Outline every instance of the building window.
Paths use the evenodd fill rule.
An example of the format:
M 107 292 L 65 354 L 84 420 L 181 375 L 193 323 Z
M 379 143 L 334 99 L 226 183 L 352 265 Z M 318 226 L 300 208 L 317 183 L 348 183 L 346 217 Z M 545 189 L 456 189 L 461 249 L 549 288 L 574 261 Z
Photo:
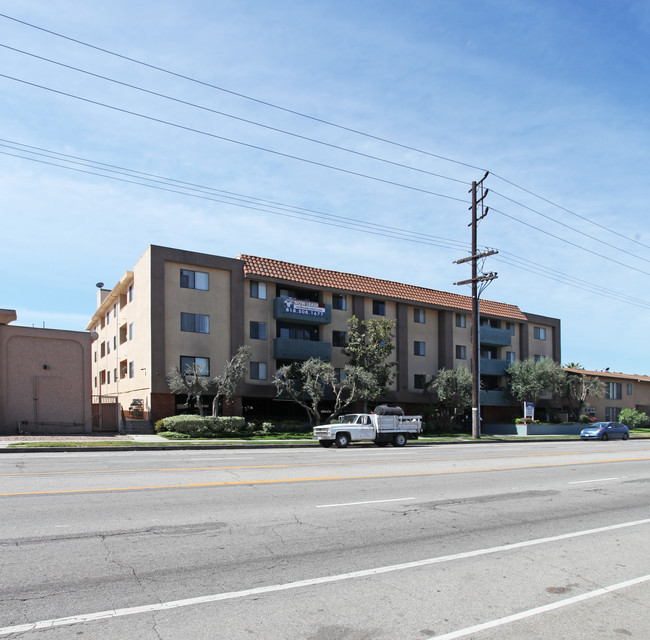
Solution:
M 128 367 L 129 370 L 128 371 L 129 378 L 133 378 L 134 376 L 134 361 L 130 361 Z
M 111 374 L 110 369 L 107 373 L 107 382 L 106 384 L 110 385 L 111 383 Z
M 333 294 L 332 299 L 332 305 L 333 309 L 338 310 L 347 310 L 347 298 L 345 295 Z
M 618 418 L 622 410 L 620 407 L 605 407 L 605 413 L 606 421 L 618 421 Z
M 205 272 L 182 269 L 180 271 L 180 284 L 181 288 L 185 288 L 209 291 L 209 274 Z
M 114 368 L 113 373 L 113 378 L 116 383 L 118 379 L 117 370 L 118 369 Z
M 189 372 L 193 365 L 197 365 L 199 368 L 201 376 L 210 376 L 210 359 L 202 357 L 180 356 L 180 369 L 181 373 L 185 374 Z
M 128 332 L 128 339 L 131 340 L 133 339 L 134 335 L 134 324 L 132 321 L 129 325 Z
M 116 349 L 117 349 L 117 336 L 114 336 L 113 339 L 113 348 Z
M 622 383 L 612 382 L 606 383 L 606 399 L 621 400 L 622 398 Z
M 418 390 L 424 390 L 426 385 L 426 375 L 424 374 L 415 374 L 414 377 L 414 388 Z
M 107 355 L 110 354 L 111 349 L 110 348 L 110 341 L 106 341 L 106 353 Z
M 421 341 L 414 341 L 414 355 L 419 356 L 425 356 L 425 342 Z
M 386 305 L 385 301 L 373 300 L 373 315 L 384 316 L 386 315 Z
M 250 281 L 250 297 L 260 299 L 267 299 L 267 288 L 266 283 L 262 282 L 254 281 Z
M 110 322 L 110 312 L 107 312 L 106 315 L 106 324 L 108 325 Z
M 506 362 L 509 363 L 514 363 L 515 361 L 515 352 L 511 351 L 506 351 Z
M 420 308 L 414 308 L 414 315 L 413 319 L 414 323 L 419 323 L 424 324 L 425 322 L 425 310 Z
M 461 328 L 466 328 L 467 317 L 466 314 L 461 314 L 457 313 L 455 316 L 455 323 L 456 327 Z
M 117 315 L 117 306 L 116 302 L 113 306 L 113 317 L 115 318 Z
M 511 334 L 512 335 L 516 334 L 515 333 L 515 324 L 512 322 L 506 322 L 505 325 L 505 330 Z
M 346 379 L 347 373 L 345 369 L 343 368 L 335 368 L 334 372 L 335 374 L 335 378 L 336 382 L 340 384 L 342 382 Z
M 332 345 L 336 347 L 346 347 L 346 341 L 347 335 L 345 331 L 336 331 L 335 329 L 332 333 Z
M 99 373 L 99 382 L 100 386 L 104 384 L 106 384 L 106 372 L 105 370 L 101 370 Z
M 466 360 L 467 358 L 467 353 L 466 346 L 464 345 L 456 345 L 456 359 L 462 360 Z
M 105 357 L 106 353 L 106 343 L 104 342 L 102 342 L 100 346 L 100 356 L 101 358 Z
M 95 351 L 93 355 L 94 355 L 94 362 L 97 362 L 97 351 Z
M 131 284 L 128 288 L 128 301 L 131 302 L 133 301 L 133 284 Z
M 188 313 L 181 312 L 181 331 L 203 333 L 209 333 L 209 316 L 205 315 Z
M 252 339 L 267 340 L 267 326 L 266 322 L 250 321 L 250 325 L 249 329 L 250 333 L 250 338 Z
M 267 380 L 267 364 L 264 362 L 250 362 L 250 378 L 253 380 Z
M 546 328 L 542 327 L 534 327 L 534 338 L 537 339 L 542 340 L 546 340 Z
M 542 362 L 546 360 L 548 358 L 544 355 L 541 355 L 537 354 L 535 355 L 534 356 L 534 361 L 537 362 Z
M 628 395 L 628 396 L 633 394 L 633 384 L 631 383 L 626 383 L 626 395 Z
M 97 388 L 98 384 L 98 380 L 96 375 L 94 378 L 94 387 Z

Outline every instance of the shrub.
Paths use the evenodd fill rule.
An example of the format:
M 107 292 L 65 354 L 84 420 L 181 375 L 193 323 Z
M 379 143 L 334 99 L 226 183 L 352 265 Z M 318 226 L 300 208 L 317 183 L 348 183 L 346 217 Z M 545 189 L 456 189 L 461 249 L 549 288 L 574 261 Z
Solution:
M 579 417 L 579 422 L 582 423 L 590 423 L 591 421 L 590 417 L 589 416 L 585 414 L 581 414 Z
M 622 410 L 618 417 L 618 421 L 632 429 L 647 426 L 648 422 L 648 416 L 644 412 L 640 412 L 634 409 L 627 408 Z
M 221 416 L 223 417 L 205 417 L 193 415 L 179 415 L 162 419 L 156 423 L 156 430 L 158 433 L 163 432 L 174 432 L 178 434 L 185 434 L 192 438 L 234 437 L 250 433 L 247 427 L 245 419 L 241 417 Z

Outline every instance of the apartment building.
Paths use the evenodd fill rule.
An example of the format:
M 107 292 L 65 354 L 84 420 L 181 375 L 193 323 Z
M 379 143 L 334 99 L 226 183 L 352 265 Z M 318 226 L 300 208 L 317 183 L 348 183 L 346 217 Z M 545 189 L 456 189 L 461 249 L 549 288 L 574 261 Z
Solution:
M 592 371 L 580 369 L 565 368 L 567 375 L 582 375 L 598 378 L 604 385 L 602 397 L 589 396 L 583 409 L 591 418 L 600 421 L 617 421 L 620 413 L 625 408 L 634 409 L 650 416 L 650 377 L 636 374 L 626 374 L 606 371 Z
M 424 380 L 442 368 L 471 367 L 471 297 L 395 282 L 246 255 L 230 258 L 152 245 L 112 289 L 98 291 L 97 309 L 87 327 L 96 336 L 92 348 L 92 393 L 116 396 L 127 413 L 134 400 L 141 401 L 145 416 L 153 420 L 184 411 L 183 398 L 170 394 L 165 375 L 171 366 L 200 365 L 208 376 L 217 376 L 240 345 L 248 345 L 253 353 L 238 405 L 254 416 L 287 416 L 288 402 L 277 399 L 272 378 L 279 365 L 316 356 L 342 369 L 348 360 L 344 354 L 348 319 L 390 318 L 396 320 L 395 349 L 398 376 L 384 401 L 421 405 Z M 507 405 L 504 372 L 511 361 L 528 357 L 560 359 L 560 320 L 526 313 L 512 304 L 481 300 L 480 358 L 483 418 L 499 417 Z

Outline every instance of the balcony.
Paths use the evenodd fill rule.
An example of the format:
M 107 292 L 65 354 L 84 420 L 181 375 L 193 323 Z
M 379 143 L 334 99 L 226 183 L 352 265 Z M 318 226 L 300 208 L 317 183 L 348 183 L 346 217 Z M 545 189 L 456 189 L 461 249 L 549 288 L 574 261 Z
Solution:
M 274 319 L 296 322 L 303 324 L 327 324 L 331 322 L 331 305 L 282 296 L 274 299 Z
M 480 375 L 502 376 L 505 375 L 505 371 L 510 363 L 505 360 L 485 358 L 480 358 Z
M 512 337 L 512 333 L 510 330 L 498 329 L 487 326 L 480 326 L 480 343 L 484 345 L 497 346 L 511 346 Z
M 505 390 L 481 390 L 480 395 L 480 399 L 481 405 L 490 406 L 511 406 L 513 403 L 509 397 Z
M 277 360 L 306 360 L 310 358 L 318 358 L 327 362 L 331 362 L 331 354 L 332 348 L 331 343 L 306 340 L 299 340 L 287 338 L 274 338 L 274 358 Z

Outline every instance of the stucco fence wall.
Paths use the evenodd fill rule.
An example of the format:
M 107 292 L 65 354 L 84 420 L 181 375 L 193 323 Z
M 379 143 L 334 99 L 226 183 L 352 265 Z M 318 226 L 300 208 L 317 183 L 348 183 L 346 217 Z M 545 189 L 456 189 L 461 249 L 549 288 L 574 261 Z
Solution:
M 529 424 L 489 423 L 482 425 L 481 431 L 483 435 L 579 435 L 581 430 L 589 425 L 578 423 L 542 424 Z

